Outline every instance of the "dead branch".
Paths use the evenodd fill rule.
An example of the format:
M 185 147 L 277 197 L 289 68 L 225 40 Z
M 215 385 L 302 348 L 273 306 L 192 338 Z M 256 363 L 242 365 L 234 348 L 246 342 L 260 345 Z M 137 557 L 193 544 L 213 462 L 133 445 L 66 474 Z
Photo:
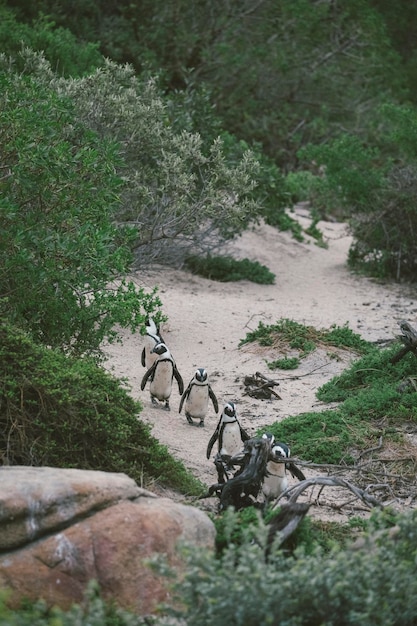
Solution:
M 307 479 L 288 489 L 278 497 L 274 508 L 276 508 L 279 502 L 284 496 L 288 498 L 290 503 L 295 503 L 300 495 L 308 488 L 316 485 L 345 488 L 354 493 L 357 498 L 361 500 L 370 507 L 376 507 L 383 508 L 383 504 L 364 490 L 351 483 L 344 479 L 333 476 L 334 477 L 316 477 Z
M 252 376 L 244 376 L 244 382 L 245 390 L 243 395 L 249 395 L 250 397 L 254 397 L 258 399 L 271 399 L 272 395 L 278 399 L 283 399 L 273 389 L 274 386 L 278 386 L 279 382 L 268 378 L 259 372 L 257 372 Z
M 399 323 L 402 334 L 398 337 L 405 346 L 391 358 L 390 361 L 391 364 L 395 364 L 401 360 L 408 352 L 412 352 L 417 358 L 417 332 L 406 320 L 401 320 Z

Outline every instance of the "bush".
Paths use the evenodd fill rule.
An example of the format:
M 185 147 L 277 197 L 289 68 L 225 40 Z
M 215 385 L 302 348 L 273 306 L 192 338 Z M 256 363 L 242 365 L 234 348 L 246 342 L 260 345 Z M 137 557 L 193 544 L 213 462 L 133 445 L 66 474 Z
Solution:
M 228 257 L 217 256 L 215 257 L 208 256 L 204 258 L 193 256 L 189 256 L 186 260 L 186 267 L 194 273 L 210 279 L 222 282 L 229 282 L 243 280 L 247 280 L 261 284 L 273 284 L 275 280 L 275 275 L 265 266 L 256 261 L 252 261 L 248 259 L 238 260 Z
M 348 327 L 347 324 L 341 327 L 333 324 L 329 330 L 318 330 L 310 326 L 306 326 L 288 318 L 283 318 L 274 324 L 266 325 L 259 321 L 258 328 L 246 334 L 246 337 L 240 341 L 239 345 L 252 342 L 258 341 L 261 346 L 271 346 L 275 344 L 287 344 L 289 348 L 300 350 L 302 356 L 304 356 L 316 348 L 319 344 L 329 345 L 343 349 L 351 350 L 359 354 L 369 352 L 373 347 L 371 343 L 366 341 Z
M 126 473 L 139 484 L 154 479 L 164 485 L 195 495 L 203 492 L 203 486 L 187 472 L 182 463 L 173 459 L 165 446 L 160 445 L 150 434 L 150 428 L 137 418 L 142 406 L 130 396 L 126 387 L 120 380 L 113 377 L 94 361 L 88 358 L 78 359 L 64 355 L 59 351 L 36 345 L 29 336 L 3 321 L 0 326 L 0 455 L 10 465 L 44 465 Z
M 116 208 L 122 182 L 115 171 L 120 161 L 119 146 L 111 141 L 101 140 L 81 124 L 71 102 L 43 83 L 51 72 L 48 64 L 27 53 L 31 62 L 31 76 L 16 73 L 5 63 L 5 69 L 0 69 L 0 155 L 2 208 L 0 216 L 0 271 L 2 278 L 0 288 L 0 312 L 19 326 L 29 330 L 37 341 L 79 354 L 99 354 L 102 341 L 118 339 L 117 326 L 135 331 L 143 324 L 146 317 L 158 309 L 160 302 L 154 293 L 148 294 L 133 282 L 124 279 L 130 270 L 133 258 L 131 246 L 135 233 L 134 229 L 116 225 Z
M 417 249 L 415 233 L 417 229 L 417 153 L 416 144 L 417 132 L 416 111 L 414 107 L 385 104 L 377 112 L 377 119 L 381 129 L 373 141 L 363 142 L 356 136 L 344 134 L 323 145 L 310 146 L 300 151 L 300 157 L 317 163 L 323 167 L 323 175 L 315 181 L 314 195 L 330 207 L 335 202 L 345 208 L 354 240 L 349 252 L 348 262 L 352 268 L 377 277 L 415 281 Z
M 300 547 L 288 558 L 282 550 L 274 550 L 266 561 L 265 556 L 267 528 L 260 520 L 256 539 L 237 545 L 230 543 L 219 558 L 205 550 L 187 552 L 188 565 L 185 576 L 176 586 L 177 598 L 183 607 L 174 613 L 189 626 L 206 626 L 221 624 L 233 626 L 266 626 L 271 624 L 340 626 L 359 624 L 389 626 L 393 624 L 408 626 L 414 625 L 417 606 L 417 566 L 415 556 L 417 552 L 416 510 L 393 518 L 379 512 L 375 512 L 364 535 L 362 549 L 351 545 L 343 550 L 338 543 L 328 551 L 318 547 L 309 555 Z
M 0 593 L 0 626 L 145 626 L 150 623 L 145 619 L 119 608 L 113 603 L 104 601 L 101 596 L 100 591 L 94 580 L 89 582 L 82 605 L 74 604 L 69 610 L 65 611 L 57 607 L 48 608 L 42 600 L 34 603 L 26 602 L 17 610 L 9 609 L 7 603 L 7 594 Z
M 67 28 L 56 27 L 55 23 L 45 16 L 41 15 L 31 23 L 23 23 L 18 21 L 12 9 L 0 5 L 0 48 L 3 53 L 14 57 L 16 66 L 21 68 L 18 53 L 24 45 L 38 51 L 42 51 L 46 58 L 57 73 L 64 76 L 80 76 L 102 65 L 104 61 L 103 57 L 98 50 L 98 44 L 79 41 Z

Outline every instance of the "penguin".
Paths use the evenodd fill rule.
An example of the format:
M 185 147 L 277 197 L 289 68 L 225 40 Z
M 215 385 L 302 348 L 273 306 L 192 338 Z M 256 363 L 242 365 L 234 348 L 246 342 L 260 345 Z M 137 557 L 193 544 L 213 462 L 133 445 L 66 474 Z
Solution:
M 305 481 L 305 476 L 293 462 L 283 462 L 282 459 L 289 459 L 291 455 L 290 447 L 286 444 L 281 442 L 275 441 L 275 436 L 271 433 L 263 433 L 262 437 L 270 442 L 271 449 L 270 456 L 267 466 L 267 474 L 263 481 L 262 487 L 262 491 L 266 501 L 278 498 L 288 487 L 288 483 L 287 470 L 289 470 L 292 476 Z
M 218 482 L 223 483 L 228 476 L 228 461 L 239 452 L 240 452 L 243 446 L 243 442 L 249 440 L 250 437 L 240 424 L 237 417 L 236 408 L 234 402 L 228 402 L 224 407 L 220 418 L 216 428 L 208 443 L 206 455 L 209 460 L 214 443 L 218 440 L 218 451 L 214 460 L 218 475 Z
M 209 383 L 207 371 L 203 368 L 198 368 L 195 373 L 188 386 L 182 395 L 179 407 L 180 414 L 185 401 L 185 415 L 189 424 L 194 424 L 193 419 L 199 419 L 199 426 L 204 427 L 204 419 L 208 409 L 209 400 L 211 400 L 216 413 L 218 413 L 218 401 Z
M 158 342 L 159 343 L 164 342 L 162 337 L 160 334 L 160 330 L 152 318 L 147 318 L 145 324 L 146 329 L 146 333 L 144 337 L 144 346 L 141 355 L 141 361 L 142 365 L 148 370 L 158 358 L 158 354 L 151 352 Z
M 141 389 L 143 391 L 149 378 L 150 380 L 150 393 L 152 404 L 158 405 L 157 399 L 161 402 L 165 402 L 164 408 L 169 411 L 170 410 L 169 399 L 171 395 L 174 376 L 178 384 L 179 393 L 182 394 L 184 390 L 183 380 L 178 370 L 174 359 L 167 345 L 162 342 L 158 342 L 151 352 L 157 354 L 157 359 L 144 375 L 141 382 Z
M 266 501 L 267 501 L 277 498 L 288 488 L 288 481 L 286 469 L 286 463 L 282 462 L 282 459 L 290 458 L 290 449 L 288 445 L 280 442 L 275 442 L 275 437 L 270 433 L 265 433 L 262 437 L 270 442 L 271 448 L 269 460 L 267 464 L 267 473 L 263 481 L 262 487 L 262 491 Z

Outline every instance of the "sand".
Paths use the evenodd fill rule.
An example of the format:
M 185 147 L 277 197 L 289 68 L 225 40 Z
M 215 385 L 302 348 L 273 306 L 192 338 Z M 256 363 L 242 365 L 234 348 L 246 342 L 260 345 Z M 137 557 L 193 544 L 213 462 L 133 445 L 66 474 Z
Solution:
M 269 325 L 285 318 L 319 329 L 345 325 L 368 341 L 382 342 L 391 340 L 399 334 L 398 322 L 403 318 L 414 324 L 417 320 L 417 287 L 377 281 L 351 273 L 346 264 L 351 240 L 346 224 L 337 222 L 321 222 L 317 225 L 323 233 L 328 248 L 318 246 L 309 236 L 304 242 L 297 242 L 289 232 L 281 232 L 271 226 L 260 224 L 227 246 L 224 252 L 237 258 L 248 258 L 266 265 L 276 276 L 274 285 L 261 285 L 246 281 L 231 283 L 215 282 L 183 271 L 160 267 L 153 267 L 134 276 L 135 282 L 150 290 L 156 285 L 168 320 L 160 330 L 175 359 L 186 386 L 198 367 L 206 368 L 221 411 L 225 403 L 231 400 L 236 403 L 240 421 L 251 436 L 261 427 L 303 412 L 327 409 L 315 396 L 317 388 L 343 370 L 355 356 L 347 353 L 335 360 L 327 350 L 316 350 L 295 370 L 270 370 L 265 363 L 285 356 L 270 349 L 262 350 L 255 344 L 238 345 L 249 331 L 256 330 L 260 321 Z M 142 392 L 139 386 L 145 372 L 140 359 L 143 343 L 142 335 L 123 332 L 123 343 L 109 346 L 107 367 L 116 375 L 127 379 L 132 389 L 131 393 L 144 404 L 140 419 L 152 425 L 152 434 L 197 477 L 208 486 L 217 481 L 213 459 L 206 460 L 206 447 L 219 419 L 210 405 L 204 428 L 188 425 L 184 413 L 178 413 L 180 395 L 175 380 L 170 402 L 171 412 L 153 407 L 150 400 L 148 384 Z M 260 373 L 280 383 L 275 389 L 282 399 L 261 400 L 245 395 L 244 376 Z M 310 224 L 309 212 L 301 205 L 294 214 L 305 228 Z

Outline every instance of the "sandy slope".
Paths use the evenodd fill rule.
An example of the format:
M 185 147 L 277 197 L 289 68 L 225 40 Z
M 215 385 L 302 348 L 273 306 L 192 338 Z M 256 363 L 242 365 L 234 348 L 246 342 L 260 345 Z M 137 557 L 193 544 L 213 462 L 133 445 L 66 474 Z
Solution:
M 239 258 L 250 258 L 267 266 L 277 277 L 274 285 L 259 285 L 246 281 L 235 283 L 218 283 L 185 273 L 164 268 L 154 268 L 135 277 L 139 284 L 151 288 L 157 284 L 164 310 L 169 319 L 162 330 L 186 386 L 197 367 L 206 367 L 221 409 L 225 402 L 233 400 L 237 405 L 241 422 L 251 435 L 259 428 L 291 415 L 323 408 L 315 397 L 315 390 L 346 366 L 350 357 L 337 361 L 323 351 L 316 351 L 295 371 L 270 371 L 264 363 L 283 356 L 272 352 L 259 351 L 253 343 L 238 349 L 239 341 L 261 321 L 268 325 L 284 317 L 320 329 L 346 324 L 365 339 L 375 341 L 391 339 L 398 334 L 398 320 L 406 319 L 413 323 L 417 318 L 417 290 L 399 285 L 380 284 L 372 280 L 354 275 L 346 267 L 347 254 L 351 240 L 344 224 L 323 222 L 318 225 L 328 243 L 328 249 L 319 247 L 311 240 L 301 243 L 295 241 L 290 235 L 263 224 L 248 232 L 227 248 L 226 253 Z M 126 333 L 123 345 L 115 345 L 108 348 L 109 361 L 107 365 L 116 375 L 128 378 L 134 395 L 142 400 L 144 407 L 141 418 L 152 425 L 152 433 L 206 485 L 215 482 L 216 474 L 212 460 L 206 460 L 207 443 L 218 421 L 211 405 L 204 428 L 189 426 L 183 414 L 178 414 L 179 398 L 178 387 L 174 385 L 170 412 L 151 407 L 148 386 L 141 392 L 140 383 L 145 371 L 140 362 L 143 339 Z M 244 395 L 243 376 L 257 372 L 280 381 L 279 392 L 281 400 L 262 401 Z M 308 213 L 301 208 L 296 213 L 303 226 L 309 225 Z

